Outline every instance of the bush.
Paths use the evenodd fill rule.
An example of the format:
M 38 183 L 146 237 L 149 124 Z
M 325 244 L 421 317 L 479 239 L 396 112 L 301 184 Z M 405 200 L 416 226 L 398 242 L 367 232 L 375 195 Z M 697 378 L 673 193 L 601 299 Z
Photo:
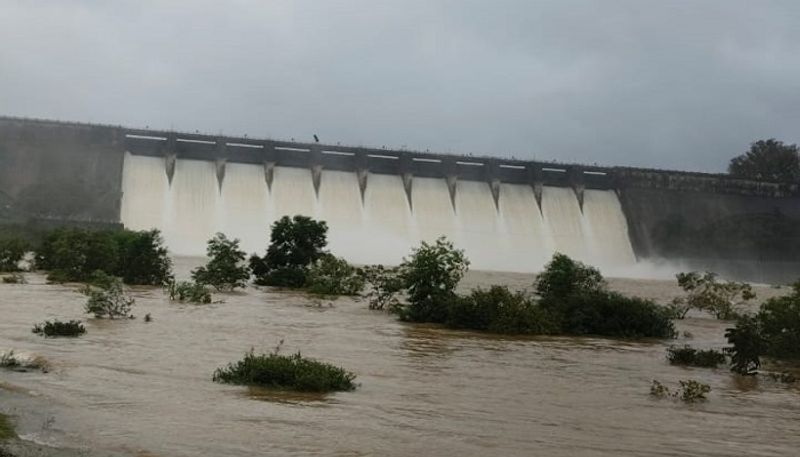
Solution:
M 605 282 L 597 269 L 573 260 L 562 254 L 555 254 L 551 262 L 546 265 L 544 271 L 537 278 L 535 289 L 540 298 L 538 303 L 552 318 L 560 333 L 575 335 L 590 334 L 608 336 L 632 338 L 646 337 L 671 338 L 675 336 L 674 324 L 669 317 L 668 312 L 651 301 L 635 297 L 628 297 L 606 290 Z
M 211 285 L 217 289 L 230 291 L 236 288 L 245 288 L 250 275 L 248 267 L 244 263 L 247 254 L 239 248 L 239 239 L 229 240 L 223 233 L 217 233 L 214 238 L 208 241 L 207 254 L 210 259 L 207 264 L 192 271 L 192 278 L 199 284 Z
M 679 380 L 680 387 L 678 391 L 673 392 L 667 387 L 662 384 L 657 380 L 653 380 L 651 386 L 650 395 L 659 398 L 676 398 L 688 403 L 691 403 L 706 399 L 706 394 L 711 391 L 711 387 L 708 385 L 695 380 Z
M 306 283 L 306 277 L 309 267 L 324 255 L 323 250 L 327 244 L 327 224 L 323 221 L 318 221 L 305 216 L 296 215 L 292 218 L 285 216 L 271 226 L 270 244 L 264 257 L 260 257 L 254 254 L 250 259 L 250 267 L 255 277 L 255 283 L 261 285 L 295 288 L 303 287 Z
M 442 323 L 447 320 L 448 308 L 456 297 L 455 289 L 461 279 L 468 270 L 469 262 L 462 250 L 455 249 L 452 243 L 448 241 L 444 237 L 440 237 L 432 245 L 422 241 L 421 246 L 413 250 L 410 258 L 404 259 L 399 268 L 399 277 L 407 294 L 409 303 L 400 310 L 401 319 L 414 322 L 427 322 Z
M 739 310 L 745 303 L 756 297 L 749 284 L 737 282 L 719 282 L 715 273 L 707 272 L 703 274 L 696 272 L 676 274 L 679 286 L 689 294 L 682 300 L 688 307 L 706 311 L 710 313 L 719 319 L 730 320 L 738 318 L 741 314 Z
M 201 284 L 183 281 L 177 283 L 173 281 L 168 285 L 167 290 L 170 300 L 185 302 L 202 303 L 206 304 L 211 302 L 211 292 L 205 286 Z
M 403 283 L 400 277 L 398 268 L 386 268 L 382 265 L 372 265 L 362 268 L 360 271 L 365 283 L 369 285 L 369 290 L 366 295 L 369 305 L 369 309 L 376 310 L 382 310 L 387 309 L 395 313 L 401 306 L 397 296 L 403 289 Z
M 100 286 L 87 286 L 82 292 L 89 297 L 85 307 L 87 313 L 94 314 L 95 317 L 100 318 L 106 317 L 110 319 L 119 318 L 132 318 L 131 313 L 131 309 L 135 302 L 133 298 L 126 296 L 124 292 L 122 283 L 118 278 L 114 278 L 107 283 Z
M 0 442 L 16 438 L 16 434 L 13 425 L 6 415 L 0 413 Z M 5 453 L 1 447 L 0 450 L 0 457 L 13 457 L 13 455 L 9 453 Z
M 14 272 L 19 271 L 19 264 L 30 249 L 30 245 L 27 241 L 20 238 L 13 237 L 9 238 L 0 238 L 0 272 Z
M 725 336 L 731 345 L 727 350 L 732 356 L 731 370 L 739 374 L 748 375 L 756 374 L 761 364 L 760 357 L 765 356 L 777 359 L 792 360 L 800 360 L 800 282 L 793 285 L 792 293 L 786 296 L 771 298 L 761 305 L 759 312 L 754 316 L 744 316 L 739 319 L 735 327 L 727 329 Z
M 755 375 L 761 364 L 760 357 L 764 352 L 765 345 L 760 333 L 758 321 L 754 317 L 748 316 L 744 316 L 739 319 L 735 327 L 727 329 L 725 335 L 727 340 L 732 346 L 726 350 L 731 356 L 731 370 L 742 375 Z
M 171 263 L 159 231 L 155 230 L 148 231 L 108 230 L 93 231 L 81 229 L 58 229 L 45 236 L 36 256 L 37 267 L 49 271 L 48 279 L 56 282 L 84 281 L 94 272 L 99 270 L 111 275 L 120 276 L 127 284 L 154 285 L 164 285 L 171 276 Z
M 37 267 L 51 272 L 47 279 L 62 281 L 84 281 L 93 271 L 100 270 L 113 275 L 117 270 L 119 254 L 117 245 L 112 236 L 110 231 L 92 231 L 80 229 L 57 229 L 46 236 L 37 252 L 36 261 Z
M 345 260 L 337 257 L 331 254 L 324 254 L 310 267 L 306 279 L 306 289 L 311 293 L 323 295 L 354 295 L 358 294 L 363 290 L 365 281 L 363 277 L 356 268 L 352 266 Z
M 543 301 L 554 300 L 560 300 L 571 295 L 598 292 L 604 290 L 606 286 L 604 279 L 597 269 L 574 260 L 564 254 L 556 253 L 549 263 L 545 266 L 544 271 L 537 276 L 535 286 L 536 293 Z
M 230 364 L 226 367 L 217 369 L 212 377 L 215 382 L 245 385 L 261 386 L 271 388 L 310 392 L 351 391 L 357 387 L 353 382 L 356 376 L 352 373 L 338 367 L 301 356 L 299 352 L 293 355 L 285 356 L 274 353 L 257 355 L 251 350 L 241 361 Z
M 543 308 L 550 312 L 560 324 L 560 333 L 572 335 L 597 335 L 628 338 L 641 338 L 645 337 L 662 338 L 675 338 L 674 325 L 662 308 L 651 301 L 636 297 L 627 297 L 615 292 L 603 291 L 588 293 L 579 293 L 566 297 L 562 300 L 541 301 Z
M 789 295 L 770 299 L 763 303 L 756 317 L 762 339 L 765 343 L 764 355 L 778 359 L 800 359 L 800 282 L 793 285 L 793 291 Z
M 486 331 L 503 334 L 552 334 L 558 331 L 551 318 L 543 309 L 535 304 L 531 299 L 521 292 L 511 292 L 507 287 L 493 286 L 489 290 L 477 289 L 473 290 L 469 295 L 455 298 L 450 304 L 445 323 L 448 327 Z
M 121 277 L 125 283 L 141 285 L 166 285 L 172 276 L 172 262 L 168 255 L 168 250 L 164 247 L 160 231 L 154 230 L 137 232 L 125 230 L 114 232 L 114 238 L 117 243 L 119 256 L 116 274 Z
M 6 284 L 26 284 L 27 281 L 24 275 L 16 273 L 2 277 L 2 282 Z
M 664 309 L 665 314 L 671 319 L 681 320 L 685 318 L 690 308 L 689 306 L 683 303 L 682 299 L 676 297 L 673 302 L 665 306 Z
M 64 336 L 71 337 L 76 337 L 87 332 L 79 320 L 71 320 L 67 322 L 62 322 L 58 320 L 53 321 L 46 321 L 42 324 L 36 324 L 33 328 L 31 332 L 48 337 Z
M 677 347 L 673 346 L 667 349 L 667 358 L 672 365 L 677 365 L 714 368 L 725 362 L 725 355 L 721 352 L 713 349 L 705 350 L 698 350 L 687 345 L 683 347 Z

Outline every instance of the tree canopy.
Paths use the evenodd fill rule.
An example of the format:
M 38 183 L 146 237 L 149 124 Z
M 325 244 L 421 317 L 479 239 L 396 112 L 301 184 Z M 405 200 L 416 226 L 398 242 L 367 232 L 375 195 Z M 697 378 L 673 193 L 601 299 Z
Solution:
M 800 182 L 800 155 L 796 144 L 787 145 L 775 139 L 761 140 L 752 143 L 748 152 L 732 159 L 729 166 L 729 173 L 734 176 L 743 178 L 776 182 Z

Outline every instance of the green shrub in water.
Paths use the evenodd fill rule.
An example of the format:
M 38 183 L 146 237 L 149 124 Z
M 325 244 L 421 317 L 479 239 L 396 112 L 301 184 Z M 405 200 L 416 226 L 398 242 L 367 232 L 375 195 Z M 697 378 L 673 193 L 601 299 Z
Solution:
M 223 233 L 217 233 L 212 239 L 208 241 L 207 254 L 210 259 L 207 264 L 192 271 L 192 277 L 197 283 L 210 285 L 219 290 L 230 291 L 236 288 L 245 288 L 250 275 L 249 267 L 245 264 L 246 253 L 239 248 L 239 239 L 229 240 Z
M 24 239 L 16 237 L 5 237 L 0 238 L 0 272 L 14 272 L 19 271 L 19 264 L 22 260 L 27 252 L 31 250 L 31 245 Z
M 478 330 L 504 334 L 550 334 L 555 333 L 559 330 L 554 324 L 552 318 L 526 295 L 520 292 L 512 292 L 505 286 L 492 286 L 488 290 L 480 289 L 475 289 L 468 295 L 454 298 L 450 304 L 445 323 L 448 327 Z
M 672 391 L 657 380 L 653 380 L 651 385 L 650 392 L 651 396 L 658 398 L 672 398 L 679 399 L 688 403 L 692 403 L 707 399 L 706 395 L 711 391 L 711 387 L 708 385 L 695 380 L 679 380 L 679 390 Z
M 0 442 L 12 439 L 16 437 L 13 424 L 7 416 L 3 414 L 0 414 Z M 2 449 L 0 449 L 0 457 L 2 454 Z M 12 454 L 8 454 L 9 457 L 14 457 L 10 455 Z
M 607 290 L 605 281 L 597 269 L 576 261 L 562 254 L 557 253 L 537 278 L 535 289 L 539 299 L 539 304 L 552 318 L 560 333 L 574 335 L 598 335 L 631 338 L 649 337 L 662 338 L 673 338 L 675 334 L 674 325 L 667 312 L 652 301 L 634 297 L 626 297 L 621 294 Z
M 82 291 L 88 298 L 85 308 L 87 313 L 93 314 L 96 318 L 107 318 L 111 319 L 120 318 L 128 318 L 132 317 L 131 310 L 135 300 L 125 294 L 122 282 L 117 278 L 108 279 L 105 275 L 102 280 L 98 280 L 97 285 L 88 285 Z
M 24 275 L 17 273 L 16 273 L 2 277 L 2 282 L 6 284 L 26 284 L 27 281 Z
M 455 291 L 456 287 L 469 268 L 469 261 L 465 256 L 463 250 L 456 249 L 453 244 L 444 237 L 440 237 L 433 243 L 422 242 L 420 247 L 414 249 L 410 257 L 404 260 L 399 268 L 399 276 L 407 295 L 409 303 L 400 310 L 401 319 L 414 322 L 423 322 L 444 323 L 448 318 L 448 308 L 456 297 Z
M 55 282 L 86 281 L 97 269 L 107 274 L 121 277 L 127 284 L 156 285 L 164 285 L 171 276 L 171 263 L 159 231 L 99 230 L 71 229 L 64 228 L 55 230 L 46 235 L 36 252 L 36 267 L 49 271 L 48 280 Z
M 284 216 L 271 226 L 270 243 L 265 256 L 261 257 L 255 254 L 250 257 L 250 267 L 255 277 L 255 283 L 261 285 L 292 288 L 300 288 L 306 285 L 308 271 L 312 264 L 322 257 L 327 243 L 327 224 L 323 221 L 317 221 L 307 216 L 295 215 L 294 217 Z
M 178 282 L 172 281 L 167 285 L 167 290 L 170 300 L 175 301 L 199 303 L 205 304 L 210 303 L 212 298 L 210 290 L 201 284 L 185 281 Z
M 791 294 L 785 296 L 772 298 L 762 304 L 758 313 L 754 316 L 744 316 L 739 319 L 735 327 L 727 329 L 725 336 L 731 345 L 727 350 L 731 356 L 731 370 L 739 374 L 748 375 L 756 374 L 761 365 L 761 357 L 764 356 L 780 360 L 800 360 L 800 282 L 793 285 Z
M 341 368 L 301 356 L 299 352 L 290 356 L 279 355 L 277 352 L 257 355 L 251 350 L 243 359 L 226 367 L 217 369 L 212 377 L 215 382 L 244 385 L 260 386 L 270 388 L 310 392 L 348 391 L 357 388 L 354 383 L 355 375 Z
M 387 309 L 393 312 L 397 311 L 401 306 L 397 296 L 403 289 L 403 283 L 400 277 L 398 268 L 387 268 L 382 265 L 371 265 L 361 269 L 361 274 L 369 288 L 368 292 L 365 296 L 368 301 L 370 310 L 382 310 Z
M 725 362 L 725 355 L 721 352 L 713 349 L 705 350 L 699 350 L 688 346 L 678 347 L 673 346 L 667 349 L 667 358 L 672 365 L 676 365 L 713 368 Z
M 756 297 L 750 285 L 745 283 L 718 281 L 716 273 L 706 272 L 702 274 L 698 272 L 676 274 L 679 286 L 689 295 L 682 299 L 678 299 L 675 303 L 684 303 L 687 307 L 707 311 L 719 319 L 726 320 L 732 320 L 741 316 L 741 307 Z
M 51 321 L 46 321 L 42 324 L 36 324 L 32 330 L 33 333 L 48 337 L 55 337 L 59 336 L 76 337 L 87 332 L 80 321 L 75 320 L 71 320 L 67 322 L 62 322 L 58 320 Z
M 363 290 L 365 281 L 363 277 L 356 268 L 351 265 L 345 260 L 330 254 L 324 254 L 317 261 L 312 264 L 307 273 L 305 286 L 308 291 L 315 294 L 324 295 L 354 295 L 358 294 Z

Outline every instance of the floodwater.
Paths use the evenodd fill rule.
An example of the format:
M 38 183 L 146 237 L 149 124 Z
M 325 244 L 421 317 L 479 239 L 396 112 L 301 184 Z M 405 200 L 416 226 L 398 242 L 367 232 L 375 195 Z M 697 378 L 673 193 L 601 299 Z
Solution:
M 74 286 L 46 285 L 42 275 L 28 274 L 29 285 L 0 285 L 0 348 L 44 356 L 52 364 L 49 373 L 0 371 L 0 411 L 16 414 L 20 435 L 40 442 L 104 452 L 154 456 L 437 456 L 678 456 L 779 456 L 796 455 L 800 446 L 800 388 L 732 376 L 725 367 L 715 370 L 671 367 L 664 358 L 667 345 L 688 343 L 700 347 L 722 347 L 725 324 L 699 314 L 678 323 L 682 336 L 676 341 L 631 342 L 596 338 L 508 338 L 401 323 L 385 313 L 367 310 L 366 303 L 343 298 L 332 302 L 290 293 L 278 293 L 252 288 L 240 293 L 214 295 L 221 303 L 194 305 L 169 303 L 159 289 L 134 288 L 136 320 L 85 320 L 82 297 Z M 214 369 L 239 358 L 251 348 L 269 352 L 283 339 L 282 351 L 301 353 L 340 365 L 357 373 L 361 387 L 355 391 L 319 396 L 281 394 L 210 382 Z M 650 398 L 648 389 L 653 378 L 672 387 L 681 379 L 698 379 L 713 386 L 708 401 L 696 404 Z M 34 323 L 53 318 L 84 319 L 88 334 L 76 339 L 45 339 L 29 332 Z M 611 287 L 666 302 L 679 293 L 672 281 L 614 280 Z M 520 288 L 530 284 L 531 276 L 494 273 L 471 273 L 463 286 L 501 282 Z M 763 296 L 782 292 L 770 288 L 757 288 Z M 149 324 L 141 318 L 148 312 L 154 317 Z

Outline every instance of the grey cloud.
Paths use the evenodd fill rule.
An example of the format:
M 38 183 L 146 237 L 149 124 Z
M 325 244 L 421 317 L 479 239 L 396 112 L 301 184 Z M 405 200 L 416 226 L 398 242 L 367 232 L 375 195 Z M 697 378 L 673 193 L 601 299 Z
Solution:
M 308 139 L 316 132 L 322 141 L 558 160 L 719 171 L 753 139 L 770 136 L 797 143 L 800 113 L 800 4 L 794 1 L 519 1 L 433 0 L 379 1 L 174 1 L 170 2 L 14 1 L 0 1 L 0 113 L 259 136 Z

